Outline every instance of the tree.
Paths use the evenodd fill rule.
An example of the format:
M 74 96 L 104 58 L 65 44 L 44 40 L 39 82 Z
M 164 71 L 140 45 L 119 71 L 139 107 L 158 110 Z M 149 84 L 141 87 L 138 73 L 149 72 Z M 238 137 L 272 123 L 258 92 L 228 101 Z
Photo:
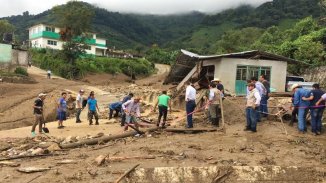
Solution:
M 15 29 L 13 25 L 11 24 L 6 20 L 0 20 L 0 39 L 1 37 L 0 41 L 2 41 L 2 38 L 5 33 L 12 33 L 14 30 Z
M 61 6 L 57 6 L 53 8 L 53 15 L 56 21 L 57 26 L 63 28 L 60 34 L 62 40 L 66 42 L 63 46 L 63 52 L 70 64 L 75 65 L 76 60 L 82 55 L 86 53 L 85 49 L 88 47 L 87 43 L 90 39 L 90 36 L 86 33 L 90 31 L 92 17 L 94 16 L 94 12 L 92 7 L 85 3 L 73 0 L 68 2 L 67 4 Z

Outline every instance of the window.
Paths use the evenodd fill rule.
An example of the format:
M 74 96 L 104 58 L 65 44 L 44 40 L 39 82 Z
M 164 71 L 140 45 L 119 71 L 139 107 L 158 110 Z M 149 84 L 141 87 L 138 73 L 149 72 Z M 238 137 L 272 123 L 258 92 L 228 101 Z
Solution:
M 247 66 L 237 66 L 236 79 L 237 80 L 239 80 L 244 81 L 249 80 L 253 77 L 259 78 L 259 76 L 263 74 L 266 75 L 266 78 L 269 82 L 271 78 L 271 67 L 265 67 Z
M 53 32 L 55 32 L 55 28 L 53 27 L 46 27 L 46 31 Z
M 52 45 L 57 46 L 57 41 L 48 40 L 47 43 L 48 45 Z
M 247 79 L 247 67 L 245 66 L 239 66 L 237 67 L 236 80 L 241 80 L 246 81 Z

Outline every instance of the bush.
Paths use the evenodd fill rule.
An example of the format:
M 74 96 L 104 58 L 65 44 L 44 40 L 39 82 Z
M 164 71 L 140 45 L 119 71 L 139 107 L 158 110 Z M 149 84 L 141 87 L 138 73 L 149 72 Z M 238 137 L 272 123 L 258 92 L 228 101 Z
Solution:
M 15 73 L 21 75 L 28 76 L 28 73 L 26 68 L 21 67 L 17 67 L 14 72 Z

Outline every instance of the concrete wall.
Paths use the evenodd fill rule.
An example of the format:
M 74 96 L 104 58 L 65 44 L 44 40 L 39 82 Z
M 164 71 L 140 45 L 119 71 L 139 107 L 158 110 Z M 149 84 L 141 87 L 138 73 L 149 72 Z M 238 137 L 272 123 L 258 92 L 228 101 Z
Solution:
M 27 51 L 19 50 L 12 49 L 12 46 L 10 45 L 4 44 L 0 44 L 0 70 L 8 72 L 10 72 L 14 71 L 16 67 L 20 66 L 27 67 L 28 65 L 29 59 L 29 55 Z
M 220 79 L 225 88 L 226 89 L 233 93 L 235 93 L 236 71 L 238 65 L 260 66 L 267 67 L 271 67 L 271 87 L 277 90 L 275 91 L 278 92 L 283 92 L 285 91 L 285 87 L 287 68 L 287 62 L 274 61 L 268 60 L 260 60 L 229 58 L 221 58 L 223 59 L 211 60 L 207 60 L 203 62 L 203 65 L 206 66 L 211 65 L 215 65 L 215 70 L 214 77 Z

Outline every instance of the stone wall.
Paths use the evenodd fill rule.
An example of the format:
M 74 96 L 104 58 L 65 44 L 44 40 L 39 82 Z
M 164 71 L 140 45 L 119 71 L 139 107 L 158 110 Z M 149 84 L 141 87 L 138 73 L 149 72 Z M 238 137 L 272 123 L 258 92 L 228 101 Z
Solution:
M 304 75 L 305 80 L 309 82 L 315 82 L 320 84 L 322 88 L 326 89 L 326 66 L 322 66 L 324 67 L 320 67 L 313 69 L 311 69 L 307 70 L 307 71 Z

